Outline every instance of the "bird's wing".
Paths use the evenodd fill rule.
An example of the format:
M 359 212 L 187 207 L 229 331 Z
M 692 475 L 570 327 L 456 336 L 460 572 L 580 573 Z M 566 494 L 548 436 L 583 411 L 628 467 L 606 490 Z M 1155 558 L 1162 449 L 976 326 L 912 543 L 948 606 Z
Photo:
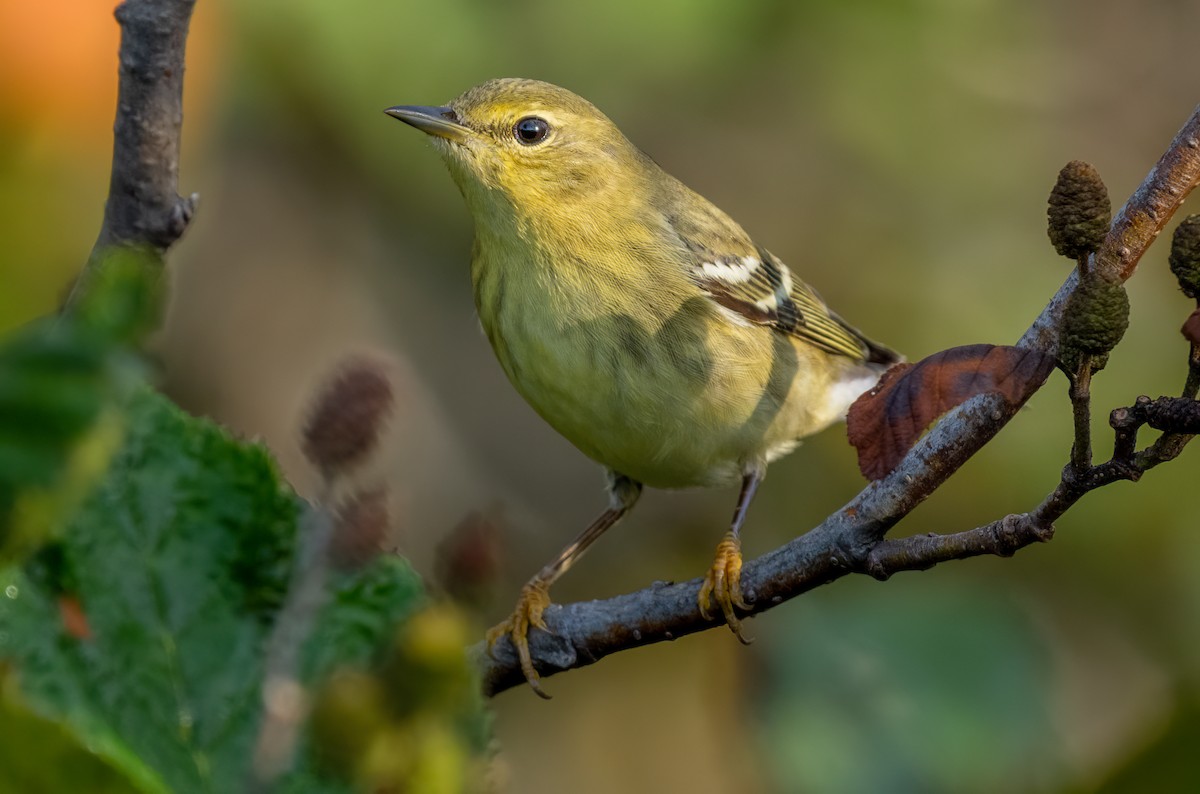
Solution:
M 778 332 L 798 338 L 829 352 L 861 361 L 892 363 L 900 358 L 894 352 L 871 341 L 828 309 L 818 294 L 796 276 L 774 255 L 753 243 L 744 231 L 714 207 L 704 202 L 703 208 L 691 203 L 691 212 L 673 214 L 667 221 L 689 253 L 685 265 L 689 278 L 713 301 L 748 322 L 768 326 Z

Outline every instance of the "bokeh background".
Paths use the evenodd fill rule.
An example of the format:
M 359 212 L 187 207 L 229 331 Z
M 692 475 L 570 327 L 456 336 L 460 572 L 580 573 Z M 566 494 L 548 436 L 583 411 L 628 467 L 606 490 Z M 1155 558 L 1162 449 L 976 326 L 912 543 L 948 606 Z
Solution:
M 163 388 L 184 407 L 268 443 L 301 493 L 317 481 L 299 454 L 296 429 L 313 385 L 346 354 L 370 349 L 394 355 L 404 402 L 382 463 L 362 476 L 387 483 L 396 495 L 397 546 L 432 578 L 439 545 L 464 524 L 493 534 L 503 553 L 479 625 L 504 617 L 520 585 L 603 506 L 601 472 L 534 416 L 505 381 L 474 321 L 467 271 L 472 226 L 453 185 L 423 137 L 379 112 L 391 104 L 439 104 L 491 76 L 531 76 L 563 84 L 594 101 L 664 167 L 727 210 L 861 328 L 915 358 L 961 343 L 1015 341 L 1069 271 L 1045 240 L 1044 201 L 1059 166 L 1078 157 L 1099 166 L 1119 206 L 1200 99 L 1195 51 L 1200 5 L 1184 1 L 880 0 L 851 3 L 610 0 L 604 3 L 324 0 L 199 0 L 189 46 L 181 188 L 201 194 L 200 214 L 171 257 L 172 309 L 156 346 Z M 722 630 L 620 655 L 548 682 L 549 704 L 518 688 L 494 700 L 499 785 L 507 792 L 989 792 L 1194 791 L 1200 728 L 1200 594 L 1196 451 L 1171 465 L 1094 494 L 1060 522 L 1056 540 L 1012 558 L 965 561 L 886 582 L 844 579 L 751 621 L 749 649 Z M 0 4 L 0 333 L 53 310 L 96 237 L 107 187 L 119 36 L 109 0 L 42 0 Z M 1071 442 L 1065 382 L 1058 374 L 1008 429 L 897 531 L 958 531 L 1034 505 L 1055 483 Z M 735 492 L 653 493 L 554 590 L 557 601 L 600 597 L 702 572 L 732 510 Z M 1095 386 L 1097 412 L 1182 386 L 1186 349 L 1177 329 L 1188 312 L 1157 247 L 1131 282 L 1132 329 Z M 747 526 L 747 552 L 762 553 L 812 526 L 863 487 L 842 429 L 833 428 L 772 469 Z

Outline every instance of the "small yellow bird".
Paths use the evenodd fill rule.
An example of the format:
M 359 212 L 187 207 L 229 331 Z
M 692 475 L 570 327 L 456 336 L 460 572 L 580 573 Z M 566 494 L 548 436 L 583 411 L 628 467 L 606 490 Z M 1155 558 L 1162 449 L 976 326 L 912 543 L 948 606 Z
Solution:
M 469 90 L 446 106 L 395 106 L 384 112 L 430 135 L 464 197 L 476 225 L 471 274 L 479 319 L 503 369 L 517 390 L 549 424 L 608 471 L 609 507 L 523 587 L 513 615 L 488 633 L 489 645 L 510 634 L 530 686 L 545 697 L 530 657 L 527 635 L 531 627 L 542 628 L 550 587 L 596 539 L 632 508 L 644 486 L 675 488 L 742 483 L 737 507 L 699 594 L 699 609 L 707 619 L 714 600 L 733 632 L 744 641 L 737 609 L 748 609 L 740 587 L 742 523 L 768 463 L 791 451 L 801 439 L 844 417 L 850 403 L 901 357 L 871 341 L 827 308 L 821 298 L 718 208 L 662 170 L 592 104 L 561 87 L 528 79 L 495 79 Z

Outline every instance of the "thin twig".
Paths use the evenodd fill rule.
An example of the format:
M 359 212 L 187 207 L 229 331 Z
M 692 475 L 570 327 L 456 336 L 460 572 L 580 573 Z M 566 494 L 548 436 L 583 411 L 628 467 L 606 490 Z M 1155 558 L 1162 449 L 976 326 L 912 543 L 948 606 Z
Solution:
M 1184 447 L 1196 434 L 1200 434 L 1200 416 L 1197 412 L 1195 399 L 1200 388 L 1200 346 L 1192 344 L 1189 351 L 1187 379 L 1180 398 L 1161 398 L 1154 402 L 1145 397 L 1139 398 L 1134 410 L 1141 409 L 1133 421 L 1140 420 L 1152 428 L 1164 431 L 1158 440 L 1135 459 L 1139 466 L 1147 469 L 1154 465 L 1172 460 L 1179 455 Z M 1131 421 L 1129 417 L 1124 417 L 1127 421 Z
M 801 537 L 744 565 L 741 584 L 755 614 L 854 571 L 886 576 L 895 570 L 923 569 L 943 561 L 981 554 L 1007 555 L 1031 543 L 1050 538 L 1053 523 L 1085 493 L 1110 482 L 1141 476 L 1133 462 L 1115 459 L 1062 482 L 1037 510 L 954 535 L 883 540 L 884 534 L 944 482 L 1011 418 L 999 396 L 986 395 L 974 398 L 946 415 L 910 452 L 890 475 L 869 485 L 848 504 Z M 701 579 L 675 584 L 657 583 L 645 589 L 606 600 L 552 606 L 543 614 L 550 632 L 533 631 L 529 638 L 535 666 L 543 677 L 590 664 L 611 653 L 708 629 L 718 624 L 702 619 L 696 601 Z M 1133 274 L 1139 260 L 1200 178 L 1200 110 L 1198 106 L 1137 191 L 1115 217 L 1103 245 L 1091 260 L 1091 267 L 1123 281 Z M 524 681 L 510 641 L 501 639 L 490 656 L 481 643 L 472 649 L 482 671 L 485 692 L 491 696 Z M 1055 354 L 1062 309 L 1079 279 L 1075 270 L 1017 344 Z M 1118 446 L 1122 432 L 1136 440 L 1136 428 L 1118 428 Z
M 1200 345 L 1192 344 L 1190 349 L 1188 375 L 1181 396 L 1191 399 L 1195 399 L 1200 391 Z
M 1091 435 L 1091 414 L 1090 385 L 1092 373 L 1092 356 L 1083 353 L 1080 357 L 1080 363 L 1078 369 L 1070 378 L 1069 397 L 1072 404 L 1074 424 L 1074 438 L 1071 455 L 1071 466 L 1081 473 L 1092 465 Z

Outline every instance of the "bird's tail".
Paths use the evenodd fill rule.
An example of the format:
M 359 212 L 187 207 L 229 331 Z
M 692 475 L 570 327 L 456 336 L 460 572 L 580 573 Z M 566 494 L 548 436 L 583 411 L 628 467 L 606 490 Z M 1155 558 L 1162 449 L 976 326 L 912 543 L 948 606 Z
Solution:
M 905 362 L 905 357 L 892 349 L 859 335 L 867 350 L 868 355 L 866 360 L 868 364 L 878 365 L 881 372 L 895 364 Z

